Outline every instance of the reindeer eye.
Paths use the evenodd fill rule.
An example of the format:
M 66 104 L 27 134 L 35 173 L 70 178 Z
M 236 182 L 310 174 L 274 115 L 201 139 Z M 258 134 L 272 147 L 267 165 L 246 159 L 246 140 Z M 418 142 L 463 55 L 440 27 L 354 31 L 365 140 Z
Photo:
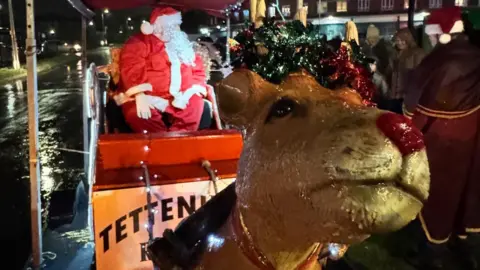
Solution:
M 289 115 L 293 112 L 296 105 L 295 101 L 289 98 L 284 97 L 277 101 L 273 104 L 266 119 L 266 123 L 270 122 L 276 118 L 281 118 L 285 117 Z

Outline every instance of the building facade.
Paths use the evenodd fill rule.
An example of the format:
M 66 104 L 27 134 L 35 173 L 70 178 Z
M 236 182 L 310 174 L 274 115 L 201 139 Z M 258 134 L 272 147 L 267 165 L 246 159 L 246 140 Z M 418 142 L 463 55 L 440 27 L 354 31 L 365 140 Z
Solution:
M 375 24 L 380 30 L 382 36 L 391 36 L 397 29 L 406 27 L 408 19 L 407 13 L 409 1 L 407 0 L 303 0 L 303 6 L 308 8 L 308 18 L 311 23 L 319 26 L 319 31 L 324 34 L 329 38 L 336 36 L 342 37 L 344 30 L 344 23 L 349 20 L 356 22 L 359 32 L 360 38 L 364 37 L 368 25 Z M 427 16 L 431 10 L 440 8 L 457 6 L 464 7 L 480 6 L 480 0 L 416 0 L 415 15 L 414 20 L 416 25 L 422 24 L 425 16 Z M 297 0 L 287 0 L 267 1 L 267 16 L 279 19 L 291 20 L 295 17 L 297 6 Z M 249 17 L 249 13 L 248 8 L 240 11 L 235 12 L 232 19 L 234 24 L 242 22 Z

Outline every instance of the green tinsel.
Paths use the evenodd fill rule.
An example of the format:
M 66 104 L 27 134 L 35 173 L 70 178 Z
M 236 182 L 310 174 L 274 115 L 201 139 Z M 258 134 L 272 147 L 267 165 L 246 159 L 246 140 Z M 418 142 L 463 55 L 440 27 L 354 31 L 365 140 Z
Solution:
M 323 36 L 310 25 L 306 27 L 299 21 L 295 21 L 284 23 L 277 23 L 271 20 L 266 20 L 263 26 L 256 30 L 251 26 L 236 36 L 235 39 L 240 45 L 232 48 L 232 63 L 234 67 L 246 67 L 257 73 L 272 83 L 279 83 L 290 73 L 298 71 L 303 68 L 312 74 L 317 80 L 321 84 L 326 87 L 330 87 L 331 81 L 329 77 L 337 71 L 330 66 L 322 64 L 324 60 L 334 57 L 335 53 L 338 48 L 332 48 Z M 351 41 L 352 53 L 352 61 L 367 67 L 367 60 L 365 56 L 361 54 L 359 46 L 355 43 Z M 258 47 L 264 48 L 269 52 L 265 54 L 258 54 Z

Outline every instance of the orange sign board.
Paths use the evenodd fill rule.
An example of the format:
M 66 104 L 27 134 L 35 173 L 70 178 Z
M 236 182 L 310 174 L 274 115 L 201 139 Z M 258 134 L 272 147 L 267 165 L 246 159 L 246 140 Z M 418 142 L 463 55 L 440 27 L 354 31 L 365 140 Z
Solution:
M 145 246 L 149 239 L 147 230 L 148 222 L 146 187 L 133 188 L 94 192 L 93 197 L 93 208 L 95 237 L 96 267 L 99 270 L 113 269 L 118 270 L 153 270 L 153 265 L 147 256 Z M 179 222 L 201 206 L 214 195 L 213 181 L 200 181 L 187 183 L 153 186 L 151 190 L 152 196 L 151 206 L 155 215 L 153 229 L 153 237 L 161 237 L 166 228 L 174 229 Z M 218 190 L 222 190 L 235 180 L 233 179 L 223 179 L 217 181 Z

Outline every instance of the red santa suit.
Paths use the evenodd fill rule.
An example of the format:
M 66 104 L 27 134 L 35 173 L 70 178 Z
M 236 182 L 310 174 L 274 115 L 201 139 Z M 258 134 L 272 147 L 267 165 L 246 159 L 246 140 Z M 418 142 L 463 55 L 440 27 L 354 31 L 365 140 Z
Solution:
M 179 12 L 171 8 L 156 8 L 152 13 L 150 24 L 142 24 L 142 33 L 131 37 L 124 46 L 121 54 L 120 67 L 122 83 L 121 87 L 124 91 L 121 102 L 124 115 L 127 122 L 135 132 L 188 131 L 197 131 L 204 107 L 204 102 L 203 98 L 206 94 L 206 78 L 201 58 L 193 52 L 192 48 L 190 61 L 185 61 L 180 54 L 174 44 L 170 44 L 169 39 L 165 42 L 160 39 L 168 31 L 181 31 L 176 29 L 181 23 L 181 16 Z M 141 115 L 139 108 L 139 102 L 150 107 L 150 113 Z M 143 94 L 146 98 L 139 101 L 138 95 Z M 189 43 L 185 34 L 185 39 L 185 43 Z M 186 45 L 187 50 L 192 46 Z

